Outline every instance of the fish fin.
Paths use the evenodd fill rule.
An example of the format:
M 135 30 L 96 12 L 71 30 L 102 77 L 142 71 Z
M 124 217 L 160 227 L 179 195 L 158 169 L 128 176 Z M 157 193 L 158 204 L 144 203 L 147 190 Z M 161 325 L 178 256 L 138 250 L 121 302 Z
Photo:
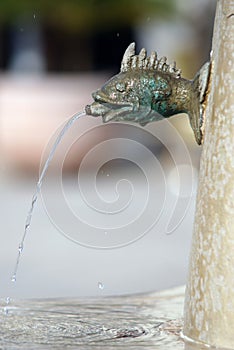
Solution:
M 142 48 L 138 56 L 135 53 L 135 44 L 133 41 L 127 48 L 123 56 L 121 64 L 121 72 L 124 72 L 138 69 L 145 70 L 154 70 L 162 72 L 166 72 L 170 74 L 176 78 L 180 78 L 181 74 L 181 70 L 176 68 L 176 63 L 174 62 L 170 64 L 167 63 L 167 59 L 165 56 L 159 59 L 158 60 L 157 54 L 154 50 L 148 58 L 147 55 L 146 49 Z
M 199 146 L 202 142 L 203 135 L 202 133 L 203 117 L 204 111 L 204 107 L 203 103 L 205 99 L 207 91 L 208 84 L 210 72 L 210 64 L 211 63 L 207 62 L 201 68 L 196 75 L 192 83 L 194 94 L 194 98 L 191 98 L 191 103 L 189 117 L 190 123 L 192 128 L 194 132 L 195 138 Z

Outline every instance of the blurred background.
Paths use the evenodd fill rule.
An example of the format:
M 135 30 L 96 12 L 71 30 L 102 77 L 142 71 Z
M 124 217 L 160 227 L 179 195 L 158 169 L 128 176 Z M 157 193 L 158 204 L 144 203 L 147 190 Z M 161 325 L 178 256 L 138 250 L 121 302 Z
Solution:
M 73 114 L 84 109 L 85 105 L 92 101 L 91 94 L 114 74 L 118 73 L 124 51 L 131 41 L 136 41 L 137 51 L 144 47 L 149 51 L 156 50 L 160 56 L 167 56 L 169 61 L 176 61 L 184 77 L 192 79 L 203 63 L 209 60 L 215 7 L 215 0 L 146 0 L 142 1 L 130 0 L 61 0 L 53 1 L 37 0 L 1 0 L 0 5 L 0 182 L 1 193 L 0 297 L 10 296 L 17 297 L 88 296 L 146 292 L 185 284 L 193 222 L 198 169 L 201 147 L 197 146 L 185 115 L 179 115 L 169 121 L 149 124 L 146 128 L 110 125 L 103 127 L 101 121 L 88 116 L 78 121 L 74 131 L 79 142 L 70 149 L 68 158 L 59 149 L 44 184 L 43 198 L 38 201 L 21 259 L 16 283 L 12 284 L 10 280 L 17 254 L 17 248 L 22 236 L 25 220 L 38 177 L 41 161 L 45 157 L 59 127 Z M 163 182 L 167 196 L 160 194 L 155 203 L 158 212 L 163 206 L 164 223 L 152 226 L 145 235 L 128 236 L 132 244 L 127 244 L 128 239 L 113 246 L 114 238 L 103 228 L 104 236 L 90 234 L 90 228 L 96 214 L 85 210 L 86 204 L 77 188 L 77 181 L 81 161 L 88 152 L 101 142 L 121 137 L 129 138 L 147 146 L 160 165 L 151 174 L 155 180 L 156 196 Z M 134 148 L 126 145 L 126 158 L 110 161 L 100 149 L 89 161 L 82 173 L 82 183 L 86 192 L 94 173 L 104 202 L 114 202 L 113 191 L 118 180 L 130 176 L 130 182 L 135 184 L 139 197 L 131 209 L 137 213 L 145 192 L 142 177 L 132 164 Z M 79 245 L 67 237 L 77 223 L 65 217 L 63 222 L 56 225 L 56 220 L 65 216 L 60 197 L 65 188 L 68 206 L 74 206 L 88 217 L 86 226 L 77 224 L 77 230 L 83 234 Z M 172 215 L 175 223 L 172 234 L 166 234 L 165 225 Z M 94 158 L 102 158 L 103 162 L 98 169 Z M 58 226 L 65 226 L 65 234 L 60 234 Z M 151 159 L 144 166 L 150 171 Z M 122 196 L 130 195 L 123 187 Z M 99 217 L 100 227 L 105 218 Z M 141 218 L 150 221 L 148 214 Z M 58 178 L 62 168 L 62 178 Z M 155 213 L 150 211 L 151 218 Z M 105 246 L 105 239 L 109 240 Z

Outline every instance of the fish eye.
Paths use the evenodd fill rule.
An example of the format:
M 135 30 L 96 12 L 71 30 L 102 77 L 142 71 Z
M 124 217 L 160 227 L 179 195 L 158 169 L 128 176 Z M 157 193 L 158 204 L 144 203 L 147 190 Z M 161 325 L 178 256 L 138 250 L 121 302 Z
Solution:
M 124 83 L 119 83 L 121 82 L 117 83 L 115 87 L 116 87 L 116 90 L 120 92 L 124 92 L 126 88 L 126 87 Z

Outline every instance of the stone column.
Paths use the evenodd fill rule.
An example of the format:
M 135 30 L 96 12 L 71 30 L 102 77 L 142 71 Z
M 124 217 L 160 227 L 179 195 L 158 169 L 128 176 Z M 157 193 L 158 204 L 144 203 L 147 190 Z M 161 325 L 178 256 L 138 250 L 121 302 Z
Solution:
M 185 302 L 185 314 L 184 335 L 192 340 L 223 348 L 234 348 L 234 0 L 218 0 L 217 5 L 211 56 L 211 74 L 205 108 L 204 139 L 200 168 L 200 174 L 194 230 Z

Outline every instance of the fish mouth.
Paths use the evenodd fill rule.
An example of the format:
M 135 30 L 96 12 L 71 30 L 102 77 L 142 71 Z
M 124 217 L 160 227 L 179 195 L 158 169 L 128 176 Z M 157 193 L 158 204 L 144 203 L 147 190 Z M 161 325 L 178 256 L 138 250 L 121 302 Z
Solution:
M 86 114 L 89 115 L 96 117 L 100 116 L 104 116 L 109 110 L 109 108 L 103 104 L 96 102 L 94 102 L 90 105 L 86 105 L 85 110 Z
M 118 109 L 123 107 L 127 107 L 132 110 L 133 108 L 132 102 L 126 101 L 115 100 L 110 97 L 102 92 L 103 91 L 99 91 L 92 94 L 93 97 L 95 102 L 99 103 L 111 109 Z
M 124 115 L 127 113 L 132 112 L 133 108 L 133 106 L 131 103 L 122 101 L 114 101 L 107 96 L 99 93 L 94 93 L 93 95 L 94 101 L 91 105 L 87 105 L 85 108 L 86 114 L 89 115 L 97 117 L 98 116 L 102 116 L 104 122 L 107 122 L 114 119 Z

